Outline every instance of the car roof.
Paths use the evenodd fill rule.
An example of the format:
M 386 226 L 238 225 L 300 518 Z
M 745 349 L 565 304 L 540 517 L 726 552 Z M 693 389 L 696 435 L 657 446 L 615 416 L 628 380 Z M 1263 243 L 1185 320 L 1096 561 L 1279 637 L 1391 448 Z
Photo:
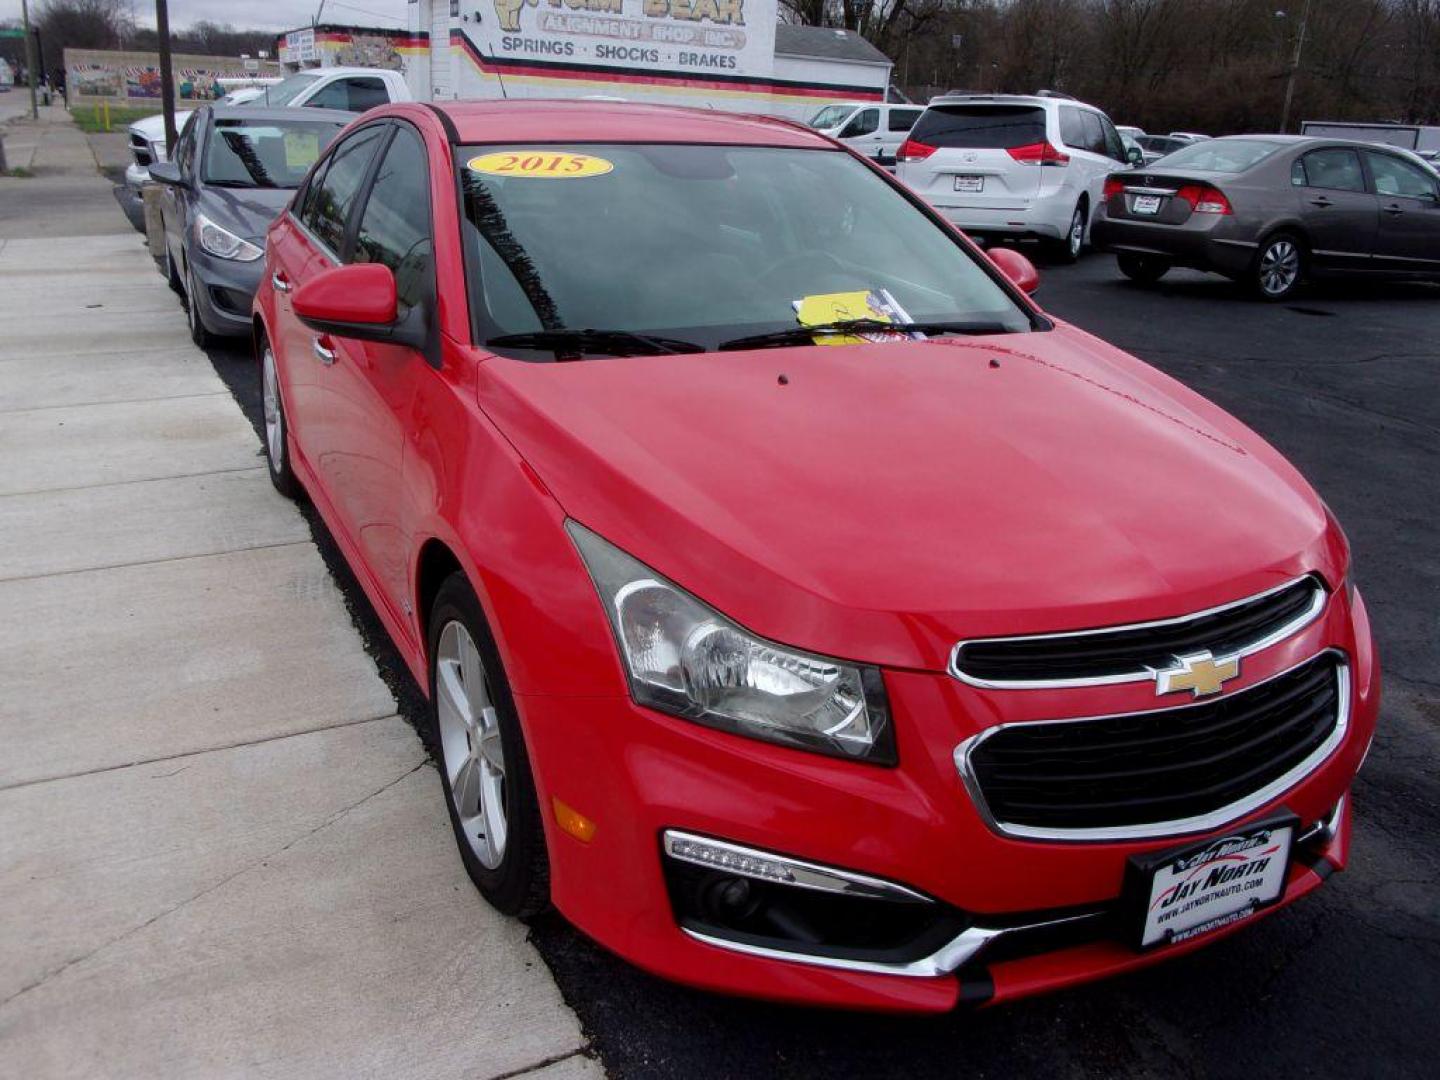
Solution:
M 247 104 L 227 105 L 216 104 L 209 106 L 214 119 L 235 119 L 265 121 L 316 121 L 331 120 L 345 125 L 356 119 L 358 114 L 341 110 L 306 107 L 285 107 L 275 106 L 259 107 Z
M 337 66 L 303 69 L 295 74 L 313 74 L 317 76 L 381 74 L 389 69 L 360 66 Z
M 801 124 L 776 118 L 685 107 L 575 100 L 548 99 L 435 102 L 432 107 L 451 121 L 461 143 L 507 143 L 564 142 L 701 143 L 787 147 L 833 148 L 833 143 Z M 403 115 L 409 110 L 402 105 L 384 112 Z
M 940 105 L 973 103 L 1026 104 L 1044 106 L 1050 104 L 1064 104 L 1077 106 L 1096 111 L 1101 111 L 1095 106 L 1077 99 L 1050 94 L 1004 94 L 959 93 L 939 95 L 930 99 L 929 106 Z

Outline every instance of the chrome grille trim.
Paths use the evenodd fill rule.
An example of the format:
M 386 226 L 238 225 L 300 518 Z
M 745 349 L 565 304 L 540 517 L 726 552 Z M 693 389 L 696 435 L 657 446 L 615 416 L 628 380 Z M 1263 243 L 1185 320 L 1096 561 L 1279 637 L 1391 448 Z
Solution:
M 1342 743 L 1348 731 L 1352 705 L 1350 668 L 1347 659 L 1339 649 L 1326 649 L 1289 668 L 1237 692 L 1257 688 L 1289 674 L 1327 654 L 1335 656 L 1337 711 L 1334 726 L 1325 740 L 1291 769 L 1243 798 L 1208 813 L 1186 818 L 1123 826 L 1064 829 L 1020 825 L 995 819 L 969 759 L 976 748 L 987 739 L 1008 728 L 1040 725 L 1073 724 L 1160 713 L 1170 713 L 1213 705 L 1213 699 L 1156 709 L 1073 718 L 1027 721 L 996 725 L 961 742 L 952 753 L 957 771 L 982 820 L 992 831 L 1011 839 L 1083 842 L 1106 842 L 1181 837 L 1224 827 L 1273 801 L 1319 767 Z
M 1241 659 L 1268 648 L 1297 633 L 1320 617 L 1331 595 L 1323 582 L 1314 574 L 1306 574 L 1292 579 L 1272 588 L 1235 601 L 1172 618 L 1078 630 L 1036 634 L 971 638 L 958 641 L 950 653 L 947 670 L 951 676 L 968 685 L 983 689 L 1060 689 L 1122 684 L 1154 680 L 1155 674 L 1149 667 L 1111 675 L 1047 679 L 987 679 L 966 674 L 958 665 L 962 648 L 970 644 L 1058 640 L 1073 640 L 1122 632 L 1178 626 L 1256 602 L 1289 589 L 1308 579 L 1315 583 L 1311 604 L 1297 617 L 1266 635 L 1239 648 L 1217 655 L 1216 659 Z

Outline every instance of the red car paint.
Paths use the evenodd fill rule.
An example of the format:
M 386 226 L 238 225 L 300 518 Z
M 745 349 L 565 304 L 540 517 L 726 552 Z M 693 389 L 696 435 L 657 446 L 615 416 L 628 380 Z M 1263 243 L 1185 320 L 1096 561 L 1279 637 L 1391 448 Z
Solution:
M 1380 685 L 1363 600 L 1345 587 L 1349 551 L 1336 523 L 1295 470 L 1245 426 L 1167 376 L 1074 327 L 985 338 L 534 364 L 491 354 L 472 344 L 450 136 L 462 143 L 670 142 L 799 147 L 827 145 L 822 137 L 784 123 L 670 109 L 521 102 L 390 106 L 362 118 L 401 117 L 420 131 L 429 155 L 438 298 L 438 365 L 405 347 L 326 337 L 339 361 L 319 366 L 290 298 L 363 313 L 370 300 L 323 295 L 332 261 L 287 212 L 271 228 L 255 323 L 276 349 L 294 467 L 420 685 L 426 686 L 426 563 L 442 547 L 468 575 L 493 630 L 518 707 L 543 808 L 556 796 L 597 824 L 586 844 L 545 820 L 554 903 L 576 926 L 641 967 L 700 987 L 799 1002 L 908 1011 L 945 1011 L 961 1000 L 962 981 L 843 971 L 737 954 L 689 939 L 677 927 L 661 875 L 658 834 L 675 827 L 901 882 L 973 913 L 999 914 L 1115 901 L 1129 856 L 1174 847 L 1177 839 L 1059 844 L 1002 837 L 984 823 L 957 777 L 952 753 L 961 739 L 999 723 L 1156 709 L 1150 683 L 1017 692 L 976 689 L 945 673 L 950 649 L 962 638 L 1100 627 L 1174 617 L 1253 595 L 1305 573 L 1319 573 L 1332 590 L 1324 615 L 1299 633 L 1249 658 L 1230 692 L 1264 680 L 1331 646 L 1352 663 L 1351 730 L 1329 759 L 1247 821 L 1283 805 L 1311 824 L 1345 796 L 1374 730 Z M 635 705 L 596 590 L 563 524 L 575 519 L 759 635 L 805 650 L 882 666 L 899 745 L 899 768 L 870 767 L 715 731 Z M 1183 955 L 1244 923 L 1145 954 L 1107 940 L 989 965 L 996 1002 Z M 1348 856 L 1349 804 L 1320 866 L 1342 869 Z M 1322 878 L 1296 862 L 1282 902 L 1310 892 Z

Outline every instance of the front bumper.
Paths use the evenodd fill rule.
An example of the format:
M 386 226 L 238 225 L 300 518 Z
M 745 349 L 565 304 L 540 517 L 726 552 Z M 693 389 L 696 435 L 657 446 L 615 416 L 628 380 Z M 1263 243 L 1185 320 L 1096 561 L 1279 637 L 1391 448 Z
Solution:
M 1017 692 L 977 690 L 941 674 L 886 671 L 886 683 L 897 728 L 901 765 L 892 769 L 841 762 L 720 733 L 636 707 L 627 697 L 520 696 L 517 701 L 534 760 L 543 808 L 558 798 L 597 824 L 592 839 L 582 843 L 546 815 L 554 903 L 579 928 L 625 958 L 661 976 L 715 991 L 803 1003 L 897 1011 L 941 1012 L 960 1004 L 1003 1001 L 1149 965 L 1190 951 L 1233 931 L 1250 918 L 1183 943 L 1140 954 L 1124 943 L 1113 922 L 1128 858 L 1221 834 L 1282 807 L 1298 815 L 1304 834 L 1340 810 L 1333 837 L 1315 835 L 1298 849 L 1278 908 L 1304 895 L 1347 861 L 1349 828 L 1348 790 L 1373 734 L 1380 689 L 1363 602 L 1352 607 L 1341 592 L 1321 620 L 1247 664 L 1246 686 L 1332 647 L 1345 653 L 1352 669 L 1350 726 L 1342 743 L 1315 769 L 1262 807 L 1211 832 L 1133 842 L 1054 842 L 1003 837 L 984 822 L 957 775 L 952 755 L 958 736 L 1011 720 L 1119 711 L 1153 706 L 1153 691 L 1140 686 Z M 935 962 L 908 970 L 780 956 L 766 949 L 741 949 L 680 926 L 662 863 L 661 839 L 668 829 L 712 837 L 892 882 L 932 898 L 967 919 L 965 930 L 938 942 Z M 1028 926 L 1026 933 L 986 932 Z
M 263 257 L 247 262 L 216 258 L 200 250 L 194 242 L 187 242 L 187 259 L 199 286 L 199 312 L 202 323 L 210 333 L 223 336 L 248 336 L 251 331 L 251 313 L 254 298 L 264 271 L 265 261 Z

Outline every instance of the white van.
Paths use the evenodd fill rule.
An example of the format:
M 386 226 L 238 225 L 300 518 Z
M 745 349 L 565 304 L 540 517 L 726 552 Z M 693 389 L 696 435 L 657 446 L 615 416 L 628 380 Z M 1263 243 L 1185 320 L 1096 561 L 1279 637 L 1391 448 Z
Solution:
M 1111 172 L 1142 163 L 1138 146 L 1128 151 L 1110 119 L 1096 107 L 1052 93 L 1036 95 L 957 95 L 934 98 L 900 150 L 897 177 L 959 227 L 978 236 L 1036 237 L 1053 244 L 1060 258 L 1074 260 L 1084 248 L 1093 211 L 1099 206 L 1105 177 Z
M 841 102 L 824 105 L 808 122 L 812 128 L 843 143 L 855 151 L 885 167 L 894 169 L 898 149 L 924 110 L 923 106 L 868 102 Z

